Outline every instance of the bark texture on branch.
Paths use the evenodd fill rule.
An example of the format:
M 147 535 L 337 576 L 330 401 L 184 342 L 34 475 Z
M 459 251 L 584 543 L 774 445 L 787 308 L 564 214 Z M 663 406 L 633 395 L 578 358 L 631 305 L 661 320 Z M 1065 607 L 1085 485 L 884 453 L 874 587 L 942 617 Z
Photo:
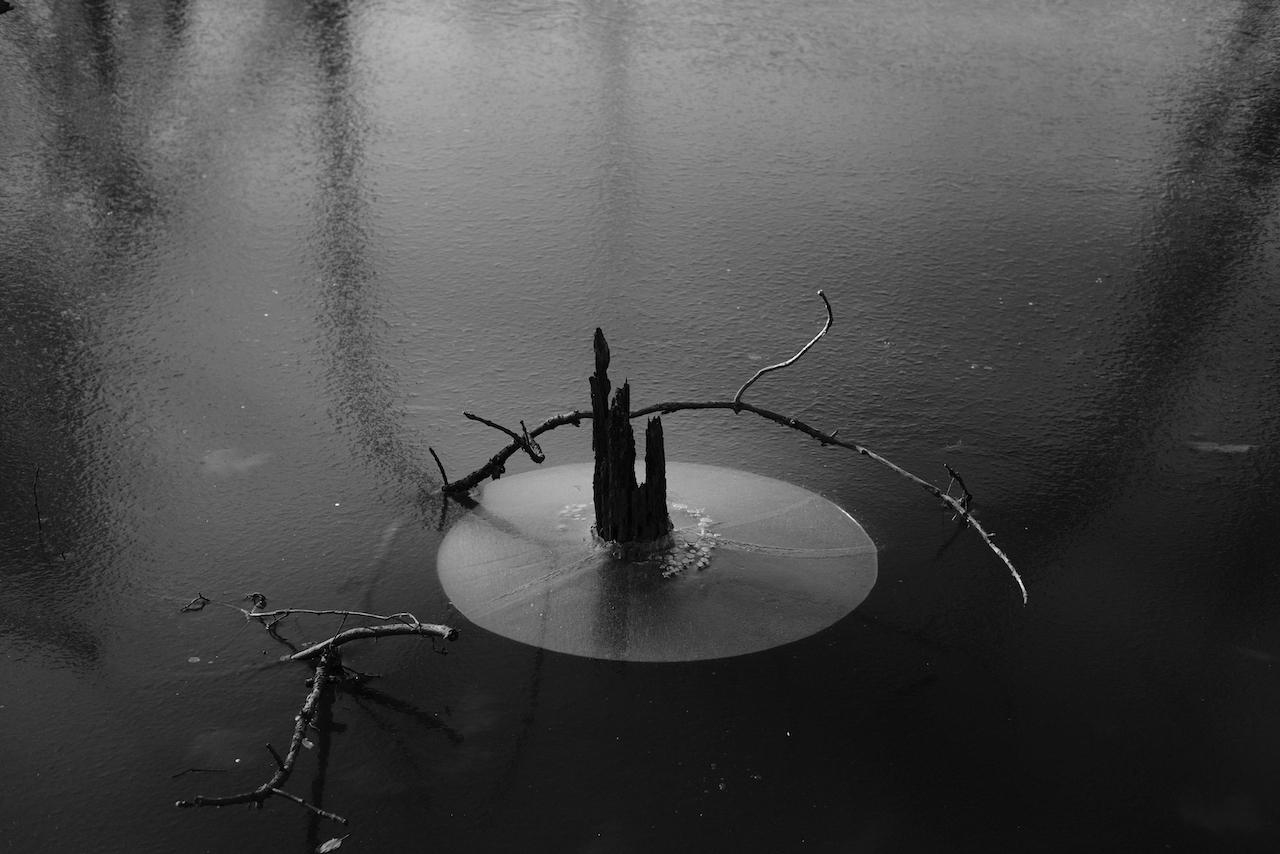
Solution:
M 629 383 L 624 383 L 609 401 L 611 385 L 607 372 L 610 359 L 609 348 L 602 331 L 597 327 L 594 340 L 595 372 L 590 378 L 594 458 L 593 495 L 597 537 L 621 547 L 624 558 L 651 550 L 667 542 L 672 526 L 666 504 L 665 451 L 660 417 L 651 419 L 646 428 L 645 481 L 637 484 L 635 473 L 636 452 L 631 420 Z

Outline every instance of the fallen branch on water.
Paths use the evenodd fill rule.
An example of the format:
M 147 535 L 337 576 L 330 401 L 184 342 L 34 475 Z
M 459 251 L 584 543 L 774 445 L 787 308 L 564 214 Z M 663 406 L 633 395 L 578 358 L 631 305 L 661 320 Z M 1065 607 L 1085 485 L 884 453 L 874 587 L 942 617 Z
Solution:
M 291 653 L 281 656 L 280 661 L 316 661 L 306 697 L 296 718 L 288 749 L 282 758 L 269 742 L 266 746 L 275 763 L 275 771 L 268 780 L 253 789 L 226 796 L 198 796 L 175 802 L 181 808 L 249 804 L 260 806 L 270 797 L 279 796 L 297 803 L 318 816 L 347 825 L 348 820 L 282 789 L 292 773 L 301 748 L 309 745 L 305 736 L 320 713 L 321 705 L 332 694 L 327 689 L 341 685 L 348 670 L 342 663 L 339 647 L 357 640 L 402 635 L 416 635 L 452 641 L 457 638 L 459 632 L 447 626 L 424 623 L 408 612 L 386 615 L 340 609 L 284 609 L 264 610 L 267 598 L 258 592 L 244 597 L 254 605 L 249 609 L 223 602 L 217 602 L 199 594 L 179 610 L 183 612 L 198 611 L 212 603 L 240 611 L 246 618 L 260 621 L 271 635 L 291 649 Z M 342 616 L 344 621 L 354 618 L 394 621 L 345 629 L 324 640 L 299 650 L 276 632 L 276 625 L 285 618 L 297 614 Z
M 260 807 L 265 800 L 272 796 L 281 796 L 294 801 L 319 816 L 347 825 L 348 819 L 316 806 L 280 788 L 290 777 L 299 752 L 303 745 L 306 733 L 317 714 L 317 708 L 330 682 L 333 673 L 340 665 L 340 658 L 335 652 L 323 654 L 313 674 L 310 690 L 298 714 L 288 750 L 283 760 L 268 743 L 267 748 L 276 762 L 276 770 L 266 782 L 251 790 L 227 796 L 217 796 L 213 797 L 198 795 L 189 800 L 178 800 L 175 805 L 181 808 L 211 806 L 219 807 L 241 804 L 254 804 Z
M 669 401 L 630 411 L 630 419 L 653 415 L 695 410 L 730 410 L 736 414 L 747 412 L 805 434 L 825 445 L 831 445 L 851 450 L 876 462 L 921 487 L 954 511 L 961 522 L 975 532 L 1006 567 L 1020 591 L 1024 606 L 1028 601 L 1028 591 L 1019 573 L 1006 553 L 994 543 L 992 534 L 972 515 L 971 508 L 973 497 L 959 476 L 950 466 L 946 466 L 952 482 L 944 489 L 909 471 L 859 443 L 838 438 L 836 429 L 827 433 L 795 418 L 743 402 L 743 393 L 763 375 L 792 365 L 822 338 L 834 324 L 832 305 L 823 291 L 818 291 L 826 309 L 827 319 L 821 330 L 791 358 L 761 369 L 738 390 L 731 401 Z M 442 492 L 447 496 L 464 496 L 485 480 L 500 477 L 505 471 L 506 461 L 519 450 L 529 451 L 529 445 L 537 436 L 564 425 L 580 426 L 581 422 L 594 418 L 591 411 L 576 410 L 552 416 L 531 429 L 525 429 L 523 438 L 504 428 L 497 428 L 513 437 L 513 441 L 498 452 L 483 466 L 464 477 L 450 482 L 441 464 Z M 949 494 L 952 484 L 959 484 L 963 494 L 959 499 Z M 440 460 L 432 449 L 438 465 Z M 484 421 L 468 414 L 469 418 Z M 536 464 L 543 460 L 534 458 Z

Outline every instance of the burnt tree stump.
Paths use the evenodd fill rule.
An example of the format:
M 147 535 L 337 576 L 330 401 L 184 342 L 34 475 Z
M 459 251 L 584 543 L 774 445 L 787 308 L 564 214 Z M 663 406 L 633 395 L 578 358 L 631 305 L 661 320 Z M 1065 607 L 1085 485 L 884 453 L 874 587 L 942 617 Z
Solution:
M 592 444 L 594 455 L 593 493 L 597 537 L 619 548 L 621 558 L 643 557 L 669 544 L 672 527 L 666 501 L 665 451 L 660 417 L 653 417 L 645 427 L 645 482 L 637 483 L 635 472 L 636 448 L 630 420 L 630 385 L 626 381 L 609 401 L 611 385 L 607 372 L 610 360 L 610 350 L 601 329 L 597 328 L 594 337 L 595 372 L 590 378 L 593 430 Z

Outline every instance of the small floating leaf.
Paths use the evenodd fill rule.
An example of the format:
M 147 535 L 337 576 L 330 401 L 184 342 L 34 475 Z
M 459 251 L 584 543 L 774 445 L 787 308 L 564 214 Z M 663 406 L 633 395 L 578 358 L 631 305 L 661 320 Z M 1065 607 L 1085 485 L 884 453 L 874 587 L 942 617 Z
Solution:
M 344 840 L 350 836 L 350 834 L 343 835 L 345 836 L 332 838 L 320 845 L 316 850 L 317 854 L 327 854 L 340 848 Z

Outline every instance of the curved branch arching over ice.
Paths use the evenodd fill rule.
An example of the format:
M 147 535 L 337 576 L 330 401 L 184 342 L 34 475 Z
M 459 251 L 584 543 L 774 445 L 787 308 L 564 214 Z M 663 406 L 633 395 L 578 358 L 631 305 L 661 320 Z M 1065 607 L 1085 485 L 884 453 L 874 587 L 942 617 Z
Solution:
M 1028 591 L 1020 574 L 1006 553 L 994 543 L 993 536 L 971 513 L 972 496 L 954 471 L 947 467 L 952 482 L 944 489 L 909 471 L 859 443 L 837 437 L 837 430 L 824 432 L 795 418 L 744 402 L 742 398 L 745 391 L 764 374 L 790 366 L 808 351 L 833 325 L 833 311 L 829 300 L 823 291 L 817 291 L 827 309 L 827 319 L 822 329 L 792 357 L 782 362 L 762 368 L 737 391 L 731 401 L 671 401 L 655 404 L 632 411 L 629 417 L 633 419 L 658 413 L 667 414 L 681 411 L 722 409 L 740 413 L 744 411 L 805 434 L 825 445 L 832 445 L 851 450 L 876 462 L 924 489 L 956 513 L 958 518 L 976 533 L 1005 566 L 1019 589 L 1024 606 L 1029 602 Z M 447 496 L 461 497 L 485 480 L 499 477 L 504 473 L 506 461 L 519 450 L 528 451 L 532 440 L 543 433 L 567 424 L 577 426 L 593 417 L 592 411 L 574 410 L 552 416 L 533 428 L 494 455 L 485 465 L 456 481 L 448 481 L 441 464 L 442 492 Z M 963 494 L 958 498 L 949 494 L 950 486 L 958 482 Z M 509 435 L 515 436 L 515 432 L 500 428 Z

